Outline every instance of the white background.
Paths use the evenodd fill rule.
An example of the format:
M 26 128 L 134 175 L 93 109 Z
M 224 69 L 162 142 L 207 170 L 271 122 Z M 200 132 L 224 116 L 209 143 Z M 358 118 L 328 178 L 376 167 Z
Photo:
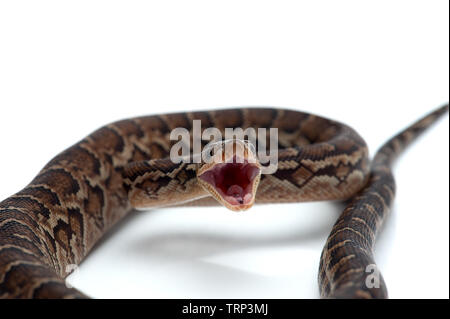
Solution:
M 449 99 L 449 1 L 444 1 L 102 1 L 1 1 L 0 9 L 0 199 L 5 198 L 24 187 L 53 156 L 102 125 L 122 118 L 155 113 L 234 106 L 282 106 L 319 114 L 350 124 L 366 139 L 372 154 L 386 139 L 418 118 Z M 318 298 L 317 277 L 320 252 L 330 229 L 342 207 L 331 203 L 258 206 L 241 215 L 223 209 L 193 208 L 162 209 L 136 214 L 120 226 L 87 258 L 70 282 L 92 297 L 226 298 L 259 297 Z M 398 190 L 394 208 L 377 242 L 375 256 L 393 298 L 449 298 L 449 120 L 446 116 L 402 156 L 395 167 Z

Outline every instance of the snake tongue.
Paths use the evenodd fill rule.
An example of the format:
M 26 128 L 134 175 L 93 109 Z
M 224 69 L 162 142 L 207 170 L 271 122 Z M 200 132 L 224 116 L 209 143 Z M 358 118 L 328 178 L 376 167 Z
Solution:
M 231 196 L 238 197 L 242 197 L 242 195 L 244 191 L 242 187 L 238 185 L 231 185 L 228 189 L 226 194 Z
M 243 204 L 244 189 L 241 186 L 237 185 L 233 185 L 229 187 L 226 193 L 229 196 L 226 196 L 226 200 L 231 203 L 232 201 L 235 205 L 239 204 Z
M 248 193 L 243 196 L 236 197 L 234 196 L 225 196 L 224 199 L 228 202 L 233 205 L 246 205 L 250 203 L 252 199 L 252 195 Z

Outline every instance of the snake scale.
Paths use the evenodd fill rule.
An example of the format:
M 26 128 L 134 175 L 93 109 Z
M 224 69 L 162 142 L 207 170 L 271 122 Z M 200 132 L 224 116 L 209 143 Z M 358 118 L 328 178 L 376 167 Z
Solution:
M 189 205 L 209 205 L 218 201 L 231 207 L 243 191 L 239 185 L 207 195 L 211 189 L 199 187 L 199 173 L 203 164 L 175 163 L 167 159 L 174 142 L 168 138 L 172 129 L 182 127 L 192 132 L 193 119 L 201 120 L 202 127 L 214 127 L 222 131 L 226 128 L 278 128 L 278 170 L 272 174 L 254 176 L 255 169 L 248 170 L 246 184 L 252 182 L 257 189 L 248 191 L 250 200 L 240 198 L 239 202 L 271 203 L 328 200 L 348 200 L 348 204 L 332 229 L 320 258 L 319 283 L 321 296 L 325 298 L 387 298 L 387 289 L 382 277 L 378 287 L 368 287 L 366 267 L 374 264 L 372 249 L 377 234 L 388 212 L 395 194 L 395 183 L 390 164 L 398 154 L 425 129 L 449 110 L 447 104 L 426 116 L 388 141 L 369 162 L 366 142 L 349 126 L 326 118 L 292 110 L 265 108 L 247 108 L 178 113 L 140 117 L 114 122 L 99 129 L 53 158 L 25 188 L 0 203 L 0 298 L 87 298 L 85 294 L 65 284 L 68 266 L 80 263 L 102 236 L 136 206 L 153 207 L 182 203 L 189 199 L 196 200 Z M 204 182 L 210 182 L 220 174 L 211 170 Z M 226 176 L 234 176 L 239 167 L 232 166 Z

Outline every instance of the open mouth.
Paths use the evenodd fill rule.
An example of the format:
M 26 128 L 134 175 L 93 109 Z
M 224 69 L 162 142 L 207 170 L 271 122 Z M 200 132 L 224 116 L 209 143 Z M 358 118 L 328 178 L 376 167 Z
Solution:
M 222 198 L 231 205 L 246 205 L 251 203 L 253 199 L 253 186 L 255 179 L 260 174 L 260 169 L 255 163 L 250 163 L 246 160 L 239 164 L 234 158 L 232 162 L 222 163 L 215 164 L 211 169 L 209 169 L 199 176 L 199 178 L 211 185 Z

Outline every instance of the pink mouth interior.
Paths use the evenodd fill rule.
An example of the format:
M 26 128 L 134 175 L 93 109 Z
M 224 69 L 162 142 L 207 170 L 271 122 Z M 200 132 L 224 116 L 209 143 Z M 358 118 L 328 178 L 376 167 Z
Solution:
M 259 173 L 259 168 L 255 165 L 245 160 L 243 163 L 238 163 L 234 162 L 216 164 L 213 168 L 203 173 L 199 178 L 213 186 L 218 193 L 229 203 L 233 205 L 241 205 L 250 203 L 252 199 L 252 185 L 255 178 Z

